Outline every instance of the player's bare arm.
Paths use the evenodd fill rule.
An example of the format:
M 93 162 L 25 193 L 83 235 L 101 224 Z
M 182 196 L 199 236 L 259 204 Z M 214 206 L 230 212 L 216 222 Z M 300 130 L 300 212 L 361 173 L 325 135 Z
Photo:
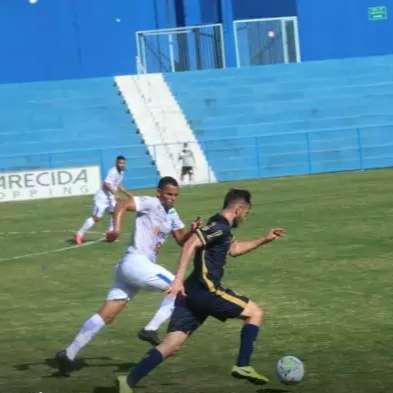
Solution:
M 106 183 L 108 182 L 103 182 L 103 189 L 109 192 L 113 195 L 115 195 L 116 191 L 114 189 L 111 185 L 112 184 Z
M 128 197 L 131 198 L 133 198 L 133 194 L 125 189 L 124 187 L 120 186 L 118 186 L 118 190 Z
M 243 241 L 236 241 L 232 242 L 229 252 L 229 256 L 236 257 L 242 255 L 254 250 L 267 244 L 277 239 L 284 237 L 286 233 L 285 229 L 281 228 L 271 228 L 265 236 L 253 240 Z
M 107 233 L 106 237 L 109 242 L 113 241 L 117 239 L 121 231 L 121 227 L 122 221 L 123 216 L 126 211 L 136 211 L 136 207 L 134 198 L 133 196 L 125 200 L 120 200 L 116 205 L 113 215 L 113 224 L 114 228 L 112 232 Z
M 173 282 L 168 289 L 168 293 L 175 297 L 176 297 L 179 292 L 185 296 L 185 291 L 183 285 L 188 266 L 196 250 L 204 245 L 196 234 L 192 234 L 192 236 L 187 240 L 182 249 L 175 278 Z
M 172 232 L 174 238 L 179 246 L 183 246 L 195 231 L 197 229 L 203 226 L 203 220 L 199 217 L 197 217 L 191 224 L 190 228 L 189 229 L 183 228 Z

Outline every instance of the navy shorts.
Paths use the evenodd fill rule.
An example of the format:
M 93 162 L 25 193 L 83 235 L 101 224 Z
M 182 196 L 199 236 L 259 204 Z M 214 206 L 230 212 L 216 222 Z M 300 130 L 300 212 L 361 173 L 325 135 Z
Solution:
M 175 304 L 175 308 L 170 320 L 168 328 L 168 332 L 181 331 L 185 333 L 190 334 L 203 324 L 207 317 L 211 316 L 219 320 L 224 321 L 229 318 L 239 318 L 241 314 L 249 302 L 249 298 L 237 294 L 233 291 L 229 289 L 222 289 L 218 288 L 213 293 L 206 289 L 187 291 L 187 296 L 178 295 Z

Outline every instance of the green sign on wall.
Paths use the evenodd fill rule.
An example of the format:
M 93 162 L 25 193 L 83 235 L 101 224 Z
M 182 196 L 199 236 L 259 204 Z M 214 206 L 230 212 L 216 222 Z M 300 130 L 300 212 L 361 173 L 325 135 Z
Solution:
M 368 16 L 369 20 L 373 21 L 386 20 L 388 19 L 387 11 L 387 7 L 385 6 L 377 6 L 375 7 L 369 7 L 368 10 Z

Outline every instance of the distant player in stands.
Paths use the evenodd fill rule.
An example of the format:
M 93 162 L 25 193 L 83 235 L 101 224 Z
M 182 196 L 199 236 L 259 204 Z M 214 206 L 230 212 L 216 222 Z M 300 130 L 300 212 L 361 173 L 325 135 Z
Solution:
M 133 240 L 126 253 L 116 267 L 113 284 L 107 295 L 106 300 L 96 314 L 92 315 L 83 325 L 71 344 L 64 350 L 56 354 L 59 370 L 62 375 L 68 376 L 74 368 L 74 360 L 78 352 L 94 338 L 101 329 L 112 322 L 116 317 L 142 288 L 154 290 L 167 291 L 174 278 L 173 274 L 163 267 L 156 263 L 157 254 L 168 236 L 172 234 L 178 244 L 182 245 L 201 224 L 199 217 L 192 224 L 190 230 L 186 229 L 174 207 L 179 191 L 177 180 L 170 177 L 164 177 L 159 181 L 156 197 L 145 196 L 141 197 L 131 196 L 126 200 L 119 201 L 114 212 L 114 231 L 107 233 L 107 239 L 112 242 L 119 236 L 123 214 L 127 211 L 136 211 Z M 138 333 L 138 337 L 155 345 L 160 343 L 157 331 L 162 323 L 168 320 L 174 308 L 174 299 L 173 295 L 167 295 L 162 302 L 160 308 L 149 323 Z
M 184 142 L 183 149 L 179 155 L 179 161 L 180 159 L 182 164 L 181 169 L 181 181 L 184 182 L 185 176 L 188 175 L 189 177 L 189 183 L 191 184 L 193 180 L 194 170 L 195 160 L 193 152 L 188 148 L 188 144 Z
M 236 364 L 232 369 L 232 376 L 244 379 L 256 384 L 262 384 L 269 382 L 267 378 L 257 372 L 250 364 L 253 347 L 262 323 L 263 315 L 262 309 L 248 298 L 223 287 L 221 282 L 228 252 L 232 257 L 242 255 L 284 236 L 285 232 L 282 228 L 275 228 L 268 231 L 266 235 L 254 240 L 244 241 L 233 240 L 232 230 L 245 218 L 251 206 L 251 196 L 247 190 L 232 190 L 227 193 L 221 212 L 211 217 L 206 226 L 197 229 L 183 247 L 175 280 L 171 286 L 170 293 L 177 295 L 175 308 L 168 327 L 168 334 L 160 345 L 150 350 L 129 374 L 127 378 L 119 377 L 120 393 L 131 392 L 138 382 L 168 357 L 172 355 L 182 347 L 192 333 L 202 325 L 207 318 L 211 316 L 223 321 L 229 318 L 240 318 L 243 322 L 240 339 L 240 348 Z M 183 286 L 187 267 L 194 253 L 194 268 Z
M 94 202 L 91 216 L 86 220 L 81 228 L 74 234 L 74 240 L 76 244 L 81 245 L 83 242 L 85 234 L 103 217 L 107 211 L 111 216 L 108 231 L 113 231 L 113 220 L 112 216 L 116 205 L 116 194 L 119 190 L 128 196 L 132 195 L 124 189 L 121 184 L 123 180 L 123 177 L 126 166 L 126 158 L 122 155 L 117 156 L 115 166 L 110 169 L 101 187 L 96 193 L 94 197 Z

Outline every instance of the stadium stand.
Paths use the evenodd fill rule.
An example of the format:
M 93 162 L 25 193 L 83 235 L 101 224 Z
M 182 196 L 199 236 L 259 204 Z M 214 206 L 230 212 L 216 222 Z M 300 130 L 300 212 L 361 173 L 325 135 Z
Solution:
M 116 89 L 112 78 L 99 78 L 94 79 L 72 80 L 0 85 L 0 103 L 2 110 L 0 121 L 0 171 L 8 171 L 44 168 L 58 168 L 91 165 L 100 165 L 103 176 L 113 164 L 117 154 L 124 154 L 128 159 L 128 169 L 123 183 L 130 188 L 150 187 L 155 185 L 159 176 L 152 160 Z
M 393 166 L 393 56 L 376 57 L 321 61 L 298 64 L 249 67 L 234 69 L 165 74 L 166 79 L 205 152 L 218 180 L 230 180 L 250 178 L 306 174 Z

